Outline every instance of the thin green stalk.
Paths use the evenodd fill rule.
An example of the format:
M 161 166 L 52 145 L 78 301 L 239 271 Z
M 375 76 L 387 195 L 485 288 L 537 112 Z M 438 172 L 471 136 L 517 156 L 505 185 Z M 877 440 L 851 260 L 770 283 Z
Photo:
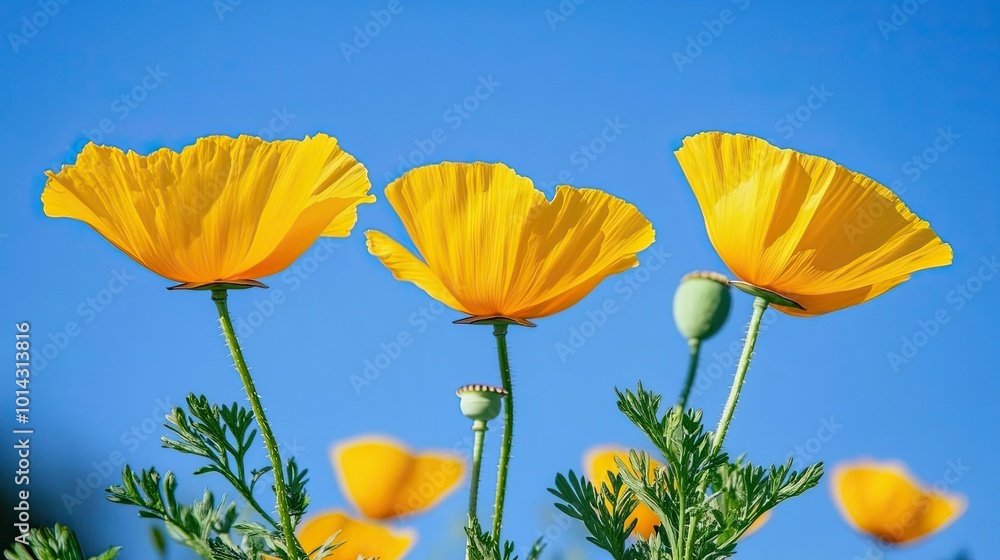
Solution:
M 494 335 L 496 339 L 500 374 L 503 389 L 507 392 L 505 399 L 504 414 L 504 424 L 498 470 L 492 533 L 495 540 L 499 543 L 501 531 L 509 461 L 512 444 L 514 417 L 513 394 L 506 338 L 507 330 L 507 324 L 495 324 L 494 329 Z
M 722 413 L 720 420 L 713 438 L 713 454 L 717 453 L 721 448 L 731 422 L 750 363 L 754 350 L 762 318 L 768 306 L 768 302 L 759 296 L 754 299 L 754 310 L 748 328 L 747 336 L 738 365 L 733 384 Z M 682 546 L 684 560 L 692 560 L 694 534 L 700 519 L 696 514 L 688 527 L 687 535 Z M 707 476 L 703 475 L 699 488 L 699 495 L 704 494 L 707 489 Z
M 468 517 L 469 527 L 471 528 L 473 518 L 478 519 L 478 491 L 480 479 L 481 464 L 485 434 L 487 430 L 486 422 L 479 420 L 474 420 L 472 429 L 474 432 L 474 441 L 469 501 L 468 512 Z M 470 557 L 468 549 L 471 545 L 471 541 L 467 538 L 467 547 L 466 558 Z
M 688 370 L 684 385 L 682 389 L 678 404 L 682 414 L 684 413 L 690 393 L 696 374 L 699 361 L 701 341 L 695 337 L 688 340 L 690 353 Z
M 738 365 L 734 381 L 713 439 L 713 452 L 718 452 L 721 448 L 731 422 L 750 363 L 755 346 L 762 318 L 768 306 L 768 302 L 764 298 L 757 296 L 754 301 L 754 308 L 748 329 L 747 337 L 744 346 Z
M 288 494 L 284 478 L 284 470 L 277 443 L 266 417 L 262 406 L 233 327 L 227 303 L 228 293 L 226 289 L 212 289 L 212 298 L 218 310 L 221 326 L 249 400 L 272 464 L 278 513 L 287 548 L 290 555 L 297 556 L 302 555 L 301 547 L 296 539 L 288 505 Z

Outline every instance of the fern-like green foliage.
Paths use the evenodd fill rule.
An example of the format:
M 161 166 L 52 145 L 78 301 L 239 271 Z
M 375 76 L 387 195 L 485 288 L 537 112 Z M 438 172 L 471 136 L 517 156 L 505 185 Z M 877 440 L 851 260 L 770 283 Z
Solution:
M 45 528 L 33 528 L 28 534 L 28 546 L 17 542 L 3 554 L 7 560 L 113 560 L 117 558 L 121 547 L 112 547 L 98 556 L 90 557 L 85 555 L 77 537 L 73 531 L 62 525 L 56 524 L 53 529 Z
M 738 540 L 760 516 L 783 501 L 801 494 L 816 485 L 823 473 L 822 464 L 811 465 L 801 472 L 791 471 L 791 461 L 781 466 L 757 467 L 740 457 L 732 461 L 724 451 L 713 449 L 713 434 L 704 430 L 701 411 L 672 408 L 662 415 L 659 409 L 662 398 L 639 385 L 636 391 L 617 392 L 619 410 L 645 434 L 659 454 L 662 466 L 651 469 L 652 459 L 645 453 L 631 451 L 628 463 L 618 459 L 619 473 L 609 473 L 611 484 L 595 488 L 591 482 L 572 473 L 557 476 L 554 488 L 549 490 L 562 502 L 556 504 L 561 511 L 582 522 L 590 534 L 588 540 L 609 553 L 616 560 L 721 560 L 734 555 Z M 649 539 L 629 538 L 633 525 L 625 524 L 638 502 L 648 506 L 660 520 L 660 525 Z
M 468 560 L 518 560 L 518 556 L 514 555 L 515 547 L 514 543 L 507 541 L 502 544 L 488 531 L 483 531 L 477 518 L 471 518 L 470 526 L 465 528 L 469 540 L 468 555 Z M 544 547 L 540 538 L 526 554 L 525 560 L 538 560 Z
M 235 403 L 229 406 L 212 405 L 205 397 L 191 395 L 186 399 L 187 411 L 176 406 L 168 417 L 166 426 L 172 436 L 162 438 L 163 447 L 203 458 L 207 463 L 195 470 L 194 475 L 214 473 L 220 475 L 260 517 L 264 523 L 241 519 L 236 504 L 223 497 L 219 500 L 208 490 L 191 505 L 179 504 L 176 498 L 176 476 L 168 471 L 163 477 L 154 469 L 135 472 L 127 465 L 123 472 L 123 485 L 108 488 L 108 500 L 137 507 L 140 516 L 161 521 L 172 539 L 210 560 L 256 560 L 263 553 L 289 560 L 298 560 L 310 553 L 312 558 L 325 558 L 337 547 L 336 542 L 313 551 L 303 551 L 298 543 L 285 543 L 281 529 L 270 509 L 262 506 L 255 495 L 259 481 L 272 470 L 271 465 L 253 469 L 249 463 L 249 453 L 255 446 L 257 431 L 251 427 L 255 419 L 251 412 Z M 309 502 L 306 486 L 308 470 L 299 468 L 293 457 L 285 462 L 287 491 L 293 522 L 297 525 L 306 512 Z

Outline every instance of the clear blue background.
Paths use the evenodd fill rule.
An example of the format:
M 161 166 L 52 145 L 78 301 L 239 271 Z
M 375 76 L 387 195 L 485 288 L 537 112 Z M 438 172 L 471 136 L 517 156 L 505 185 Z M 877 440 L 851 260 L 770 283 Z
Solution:
M 571 310 L 510 334 L 519 412 L 505 531 L 522 548 L 547 529 L 551 558 L 600 558 L 575 524 L 564 530 L 545 490 L 557 472 L 579 467 L 583 451 L 596 444 L 644 445 L 641 436 L 615 411 L 612 386 L 632 387 L 639 379 L 673 398 L 681 383 L 687 348 L 671 323 L 671 296 L 681 275 L 695 269 L 726 270 L 708 241 L 697 205 L 672 154 L 684 136 L 704 130 L 740 131 L 830 158 L 889 184 L 956 249 L 952 267 L 925 272 L 872 303 L 813 320 L 770 315 L 726 446 L 760 462 L 782 462 L 797 449 L 829 464 L 866 456 L 902 460 L 925 481 L 954 480 L 950 488 L 969 497 L 969 511 L 944 533 L 890 557 L 944 559 L 963 548 L 984 559 L 995 553 L 998 371 L 995 357 L 1000 280 L 978 279 L 983 261 L 998 255 L 998 59 L 997 4 L 986 2 L 829 2 L 806 5 L 758 0 L 696 2 L 494 2 L 403 2 L 386 25 L 374 21 L 389 2 L 74 2 L 46 18 L 39 2 L 4 2 L 0 8 L 0 119 L 2 318 L 12 346 L 15 321 L 31 320 L 35 343 L 55 356 L 32 379 L 32 493 L 36 518 L 80 526 L 88 548 L 123 543 L 126 558 L 150 557 L 146 525 L 131 509 L 106 503 L 98 491 L 68 513 L 62 502 L 88 476 L 102 487 L 119 480 L 101 465 L 111 459 L 189 472 L 196 464 L 158 447 L 159 400 L 175 406 L 191 389 L 230 403 L 243 398 L 206 293 L 167 293 L 168 282 L 140 268 L 80 222 L 44 218 L 39 200 L 46 170 L 71 161 L 105 118 L 101 142 L 145 152 L 164 145 L 178 149 L 202 135 L 246 133 L 294 139 L 320 131 L 335 135 L 369 170 L 379 203 L 361 208 L 358 229 L 323 261 L 303 259 L 298 277 L 270 277 L 271 290 L 234 293 L 231 306 L 239 320 L 256 322 L 245 348 L 280 441 L 312 471 L 313 510 L 345 507 L 326 457 L 331 442 L 365 433 L 386 433 L 419 448 L 467 448 L 468 422 L 459 414 L 453 390 L 460 384 L 497 381 L 493 338 L 487 328 L 452 326 L 459 313 L 446 310 L 424 325 L 410 316 L 433 303 L 422 291 L 395 280 L 365 249 L 362 231 L 371 227 L 402 237 L 402 227 L 380 193 L 404 161 L 504 161 L 543 187 L 559 180 L 605 189 L 636 204 L 655 224 L 658 242 L 642 256 L 645 265 L 663 257 L 663 267 L 630 271 L 638 290 L 612 277 Z M 869 545 L 839 518 L 825 480 L 820 487 L 780 507 L 764 530 L 741 544 L 741 558 L 829 560 L 866 557 Z M 742 337 L 751 299 L 736 293 L 732 319 L 705 351 L 702 387 L 693 400 L 714 424 L 730 384 L 727 348 Z M 422 533 L 412 558 L 459 557 L 465 489 L 428 514 L 401 523 Z M 350 382 L 403 331 L 413 339 L 370 385 L 357 392 Z M 603 134 L 607 118 L 627 125 L 585 168 L 579 150 Z M 182 477 L 183 493 L 190 498 L 219 479 Z M 110 302 L 103 291 L 122 268 L 133 278 Z M 574 328 L 592 334 L 573 353 L 560 356 L 556 345 L 569 343 Z M 618 309 L 595 330 L 585 324 L 607 299 Z M 279 289 L 287 298 L 265 317 L 251 314 Z M 12 426 L 13 379 L 10 372 L 2 415 Z M 921 345 L 894 368 L 888 354 L 903 352 L 906 340 Z M 14 452 L 5 444 L 3 481 L 9 491 Z M 495 461 L 499 429 L 488 437 L 488 463 Z M 447 110 L 465 102 L 476 108 L 460 119 Z M 819 441 L 824 422 L 837 424 L 836 434 Z M 473 101 L 481 78 L 495 84 Z M 934 151 L 940 128 L 954 135 Z M 62 335 L 69 320 L 80 326 L 76 336 Z M 87 300 L 104 297 L 99 313 Z M 493 488 L 492 467 L 482 487 Z

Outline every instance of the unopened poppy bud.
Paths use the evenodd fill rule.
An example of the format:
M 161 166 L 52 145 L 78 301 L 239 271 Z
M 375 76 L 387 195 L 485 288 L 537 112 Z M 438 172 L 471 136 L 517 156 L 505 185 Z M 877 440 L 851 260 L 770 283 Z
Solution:
M 455 392 L 460 399 L 461 411 L 466 417 L 474 421 L 487 422 L 497 417 L 500 412 L 503 398 L 508 394 L 503 388 L 475 384 L 461 387 Z
M 731 303 L 731 297 L 727 277 L 713 272 L 694 272 L 683 277 L 675 293 L 673 308 L 675 322 L 680 333 L 689 340 L 704 340 L 716 334 L 724 324 L 729 314 Z

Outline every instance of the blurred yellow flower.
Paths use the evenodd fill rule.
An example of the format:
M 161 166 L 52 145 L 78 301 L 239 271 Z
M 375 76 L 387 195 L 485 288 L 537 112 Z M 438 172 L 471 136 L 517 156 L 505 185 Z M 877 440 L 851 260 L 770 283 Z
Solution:
M 620 471 L 615 459 L 620 458 L 625 464 L 629 466 L 629 450 L 620 448 L 608 447 L 596 447 L 587 451 L 584 457 L 584 464 L 586 477 L 595 487 L 599 492 L 602 484 L 610 486 L 609 471 L 617 475 Z M 640 501 L 627 523 L 637 520 L 633 533 L 645 538 L 649 538 L 660 523 L 659 519 L 651 509 Z M 652 481 L 654 470 L 661 465 L 650 458 L 649 471 L 647 475 L 647 480 Z
M 355 224 L 358 204 L 374 202 L 365 167 L 338 146 L 337 139 L 320 134 L 300 140 L 266 141 L 250 136 L 231 137 L 213 136 L 201 138 L 178 153 L 165 148 L 145 156 L 111 147 L 87 144 L 73 165 L 65 166 L 57 173 L 47 172 L 48 180 L 42 196 L 45 215 L 52 217 L 69 217 L 85 222 L 130 257 L 157 274 L 194 288 L 212 284 L 257 284 L 252 281 L 281 271 L 303 253 L 320 235 L 345 237 Z
M 464 462 L 461 456 L 445 452 L 433 452 L 413 453 L 401 444 L 388 438 L 377 436 L 364 436 L 337 444 L 331 450 L 331 460 L 345 496 L 351 501 L 364 516 L 370 519 L 389 519 L 419 512 L 434 506 L 456 489 L 464 474 Z
M 570 307 L 589 293 L 602 279 L 639 264 L 636 254 L 652 244 L 655 234 L 649 221 L 633 206 L 602 191 L 559 186 L 552 201 L 504 164 L 470 163 L 441 163 L 411 170 L 386 188 L 386 197 L 399 215 L 421 258 L 381 232 L 367 231 L 369 250 L 400 280 L 412 282 L 439 301 L 471 316 L 462 322 L 485 322 L 502 320 L 530 326 L 529 319 L 549 316 Z
M 416 534 L 413 530 L 395 531 L 380 525 L 354 519 L 341 512 L 331 511 L 315 515 L 306 520 L 299 531 L 299 540 L 305 550 L 310 552 L 327 543 L 341 543 L 326 560 L 356 560 L 360 558 L 378 558 L 382 560 L 397 560 L 404 557 L 416 541 Z
M 966 502 L 963 496 L 944 493 L 924 486 L 900 463 L 864 460 L 853 463 L 840 464 L 834 469 L 832 487 L 833 497 L 845 519 L 858 530 L 887 543 L 907 543 L 944 529 L 964 513 Z
M 868 301 L 908 279 L 914 271 L 951 264 L 952 251 L 925 222 L 912 213 L 893 192 L 873 180 L 826 159 L 775 147 L 760 138 L 708 131 L 685 139 L 676 156 L 700 204 L 711 242 L 723 260 L 742 281 L 774 293 L 801 306 L 779 305 L 779 309 L 792 315 L 815 316 Z

